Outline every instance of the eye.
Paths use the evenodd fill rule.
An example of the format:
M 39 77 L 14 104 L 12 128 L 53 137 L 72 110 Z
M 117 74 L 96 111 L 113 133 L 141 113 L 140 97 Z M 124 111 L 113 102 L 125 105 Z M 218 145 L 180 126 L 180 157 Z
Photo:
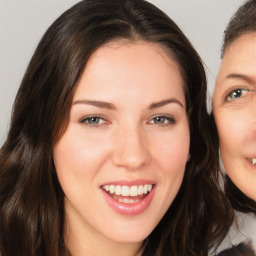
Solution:
M 80 123 L 90 126 L 98 126 L 103 124 L 107 124 L 108 122 L 103 118 L 99 116 L 88 116 L 90 117 L 86 117 L 81 120 L 80 119 Z
M 153 118 L 149 121 L 149 124 L 164 125 L 168 125 L 173 124 L 175 123 L 175 119 L 173 117 L 169 116 L 157 116 Z
M 247 89 L 237 88 L 239 89 L 236 89 L 232 91 L 227 95 L 226 100 L 227 101 L 232 101 L 239 98 L 243 96 L 248 92 L 251 90 Z

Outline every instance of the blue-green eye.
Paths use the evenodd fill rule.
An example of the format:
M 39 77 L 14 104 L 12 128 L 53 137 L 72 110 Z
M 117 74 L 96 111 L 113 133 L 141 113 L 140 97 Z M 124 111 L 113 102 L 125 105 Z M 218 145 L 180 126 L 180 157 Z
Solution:
M 236 89 L 230 92 L 227 96 L 226 100 L 228 101 L 232 101 L 239 98 L 243 96 L 248 92 L 251 90 L 247 89 L 244 89 L 238 88 L 240 89 Z
M 152 118 L 149 122 L 150 124 L 163 125 L 173 124 L 175 123 L 175 119 L 173 117 L 165 116 L 159 116 Z
M 106 123 L 106 121 L 101 117 L 95 116 L 92 116 L 84 118 L 79 122 L 86 124 L 87 125 L 95 126 Z

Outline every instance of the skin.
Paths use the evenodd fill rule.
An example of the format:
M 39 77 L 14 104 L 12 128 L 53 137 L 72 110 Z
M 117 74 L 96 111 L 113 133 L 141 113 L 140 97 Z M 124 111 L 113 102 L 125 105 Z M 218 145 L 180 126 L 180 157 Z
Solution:
M 66 242 L 72 254 L 76 256 L 85 255 L 135 255 L 141 247 L 144 240 L 156 226 L 168 209 L 175 197 L 181 185 L 189 151 L 190 138 L 183 84 L 183 80 L 177 63 L 171 55 L 158 45 L 141 41 L 137 42 L 118 41 L 110 43 L 101 47 L 91 56 L 79 81 L 70 112 L 70 119 L 67 129 L 54 148 L 54 159 L 59 180 L 65 195 L 65 207 L 67 222 Z M 154 191 L 153 198 L 149 205 L 142 213 L 131 215 L 121 214 L 112 209 L 106 202 L 102 185 L 117 182 L 137 182 L 141 180 L 146 180 L 154 183 Z
M 225 51 L 216 84 L 213 100 L 213 109 L 215 118 L 220 140 L 220 149 L 221 155 L 226 172 L 237 187 L 250 198 L 256 200 L 256 166 L 251 163 L 250 159 L 256 158 L 256 33 L 248 33 L 235 40 Z

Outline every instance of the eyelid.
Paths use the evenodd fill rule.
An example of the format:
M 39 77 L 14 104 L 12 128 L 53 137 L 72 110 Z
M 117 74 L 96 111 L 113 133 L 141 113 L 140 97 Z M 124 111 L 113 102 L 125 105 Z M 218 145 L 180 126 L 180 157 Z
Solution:
M 107 120 L 107 118 L 101 115 L 93 114 L 85 116 L 84 115 L 81 119 L 77 120 L 80 121 L 78 122 L 86 126 L 93 127 L 97 127 L 103 125 L 110 124 L 110 121 Z M 87 120 L 91 118 L 98 118 L 104 121 L 104 123 L 98 124 L 92 124 L 86 123 L 86 119 Z
M 227 99 L 232 96 L 231 95 L 231 94 L 236 91 L 240 90 L 241 91 L 251 92 L 253 90 L 248 89 L 250 88 L 246 88 L 239 86 L 232 88 L 228 90 L 227 91 L 225 94 L 224 101 L 227 102 L 231 102 L 237 99 L 233 98 L 235 99 Z M 236 98 L 238 99 L 244 96 L 242 95 L 243 96 Z
M 173 115 L 165 114 L 156 114 L 152 116 L 151 116 L 148 121 L 147 123 L 151 124 L 149 123 L 154 119 L 159 117 L 162 118 L 160 117 L 167 119 L 169 122 L 166 124 L 167 123 L 163 124 L 157 124 L 153 123 L 152 125 L 162 126 L 166 126 L 171 125 L 176 123 L 176 120 Z

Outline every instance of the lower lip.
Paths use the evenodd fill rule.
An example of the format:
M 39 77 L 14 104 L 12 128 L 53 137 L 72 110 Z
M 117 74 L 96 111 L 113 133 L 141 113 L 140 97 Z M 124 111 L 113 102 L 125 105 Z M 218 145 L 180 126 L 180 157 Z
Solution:
M 154 187 L 151 191 L 145 198 L 138 202 L 129 204 L 119 202 L 106 193 L 103 189 L 102 192 L 106 201 L 111 208 L 115 211 L 120 214 L 127 215 L 137 215 L 143 213 L 149 206 L 154 196 L 155 190 L 155 185 Z

